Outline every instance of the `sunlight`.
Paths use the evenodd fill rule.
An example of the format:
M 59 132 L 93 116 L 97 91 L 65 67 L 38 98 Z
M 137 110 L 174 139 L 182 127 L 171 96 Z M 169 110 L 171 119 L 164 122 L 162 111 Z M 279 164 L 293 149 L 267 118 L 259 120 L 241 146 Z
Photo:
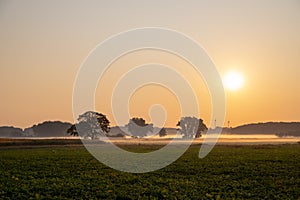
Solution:
M 230 90 L 234 91 L 239 89 L 242 88 L 242 87 L 244 83 L 244 79 L 241 73 L 234 71 L 230 71 L 224 75 L 223 80 L 224 87 Z

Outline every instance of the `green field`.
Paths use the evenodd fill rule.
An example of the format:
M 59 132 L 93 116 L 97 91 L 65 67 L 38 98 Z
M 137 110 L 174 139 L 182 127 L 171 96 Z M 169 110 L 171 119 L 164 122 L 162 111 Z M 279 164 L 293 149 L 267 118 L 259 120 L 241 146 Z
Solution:
M 99 199 L 220 199 L 300 199 L 300 145 L 262 145 L 260 146 L 216 146 L 212 152 L 204 159 L 197 158 L 200 146 L 192 146 L 179 160 L 167 167 L 158 171 L 144 174 L 133 174 L 116 171 L 100 163 L 95 159 L 82 147 L 53 147 L 18 149 L 0 149 L 1 158 L 0 169 L 1 174 L 0 181 L 0 199 Z M 143 151 L 145 147 L 129 146 L 130 151 Z M 148 147 L 144 151 L 153 150 L 158 147 Z

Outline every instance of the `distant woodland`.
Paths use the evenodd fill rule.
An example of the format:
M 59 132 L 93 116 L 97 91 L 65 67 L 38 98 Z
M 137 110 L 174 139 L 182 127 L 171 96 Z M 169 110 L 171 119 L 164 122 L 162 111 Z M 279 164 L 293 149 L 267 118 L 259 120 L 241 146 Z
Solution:
M 0 127 L 0 137 L 61 137 L 68 136 L 66 132 L 67 130 L 71 125 L 70 123 L 57 121 L 48 121 L 41 123 L 28 128 L 26 128 L 23 130 L 19 128 L 11 127 L 3 126 L 5 127 Z
M 4 126 L 0 127 L 0 137 L 70 137 L 70 134 L 67 133 L 67 131 L 72 125 L 71 123 L 58 121 L 48 121 L 23 129 L 10 126 Z M 122 136 L 126 135 L 121 129 L 120 127 L 111 127 L 110 131 L 110 135 L 113 136 Z
M 300 136 L 300 122 L 269 122 L 265 123 L 261 123 L 249 124 L 240 126 L 233 128 L 230 129 L 230 133 L 233 134 L 269 134 L 276 135 L 280 137 L 295 136 Z
M 4 126 L 0 127 L 0 137 L 67 137 L 71 136 L 66 131 L 73 125 L 67 122 L 53 121 L 45 121 L 47 122 L 40 123 L 24 129 L 13 127 Z M 300 122 L 269 122 L 265 123 L 261 123 L 249 124 L 235 127 L 231 128 L 224 128 L 223 133 L 234 134 L 265 134 L 276 135 L 279 137 L 288 137 L 292 136 L 296 137 L 300 137 Z M 122 136 L 127 135 L 118 127 L 111 127 L 109 134 L 109 136 Z M 171 135 L 176 134 L 177 128 L 165 128 L 167 133 Z M 154 130 L 158 128 L 154 127 Z

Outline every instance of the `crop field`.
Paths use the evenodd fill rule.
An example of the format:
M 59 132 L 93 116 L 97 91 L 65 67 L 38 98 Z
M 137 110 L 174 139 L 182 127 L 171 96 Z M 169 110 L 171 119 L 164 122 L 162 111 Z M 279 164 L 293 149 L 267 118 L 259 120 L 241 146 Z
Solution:
M 100 163 L 81 146 L 65 147 L 54 147 L 15 149 L 4 148 L 0 149 L 0 199 L 300 199 L 300 144 L 293 145 L 222 146 L 216 146 L 210 154 L 202 160 L 198 158 L 199 145 L 193 146 L 177 161 L 163 169 L 154 172 L 142 174 L 131 174 L 114 170 Z M 128 150 L 137 152 L 155 150 L 158 146 L 125 146 Z

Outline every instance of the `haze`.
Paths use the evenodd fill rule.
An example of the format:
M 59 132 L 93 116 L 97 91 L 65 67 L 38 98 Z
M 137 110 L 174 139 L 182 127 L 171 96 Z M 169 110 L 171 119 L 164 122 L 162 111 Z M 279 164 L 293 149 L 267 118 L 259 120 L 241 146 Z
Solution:
M 72 93 L 77 71 L 83 61 L 95 46 L 110 36 L 129 29 L 145 27 L 160 27 L 176 30 L 189 36 L 203 46 L 216 65 L 221 76 L 232 70 L 242 73 L 244 77 L 244 83 L 242 88 L 236 91 L 226 90 L 227 104 L 227 114 L 226 121 L 230 120 L 232 126 L 253 122 L 280 121 L 300 121 L 300 84 L 299 80 L 300 68 L 300 2 L 296 0 L 287 0 L 205 1 L 70 1 L 32 1 L 0 0 L 0 89 L 1 93 L 0 116 L 0 125 L 12 125 L 20 127 L 26 127 L 45 120 L 59 120 L 73 122 L 72 111 Z M 188 63 L 168 53 L 155 51 L 141 51 L 121 58 L 112 65 L 111 73 L 107 73 L 103 80 L 106 84 L 105 91 L 109 92 L 113 84 L 124 70 L 139 64 L 147 62 L 158 62 L 170 65 L 181 71 L 195 86 L 200 103 L 201 115 L 205 122 L 209 122 L 211 109 L 209 101 L 209 94 L 202 79 L 194 76 L 193 72 L 188 70 Z M 150 119 L 148 112 L 152 104 L 163 103 L 167 112 L 166 126 L 174 127 L 180 116 L 177 103 L 171 93 L 162 88 L 150 86 L 137 91 L 131 99 L 130 110 L 133 116 L 137 115 Z M 109 119 L 114 122 L 110 107 L 109 97 L 103 98 L 103 93 L 96 92 L 97 111 L 107 114 Z M 156 99 L 149 96 L 154 93 L 159 94 Z

